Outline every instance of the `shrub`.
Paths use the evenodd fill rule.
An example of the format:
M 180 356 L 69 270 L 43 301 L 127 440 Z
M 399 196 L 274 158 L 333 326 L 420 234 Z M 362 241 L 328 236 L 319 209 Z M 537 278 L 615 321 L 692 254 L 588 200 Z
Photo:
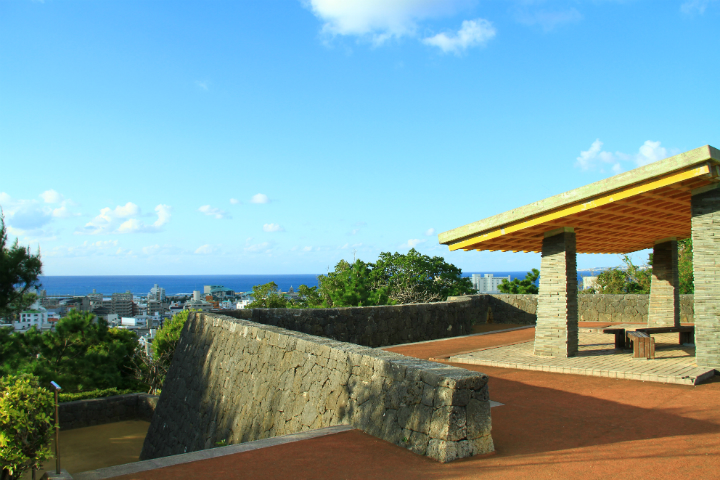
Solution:
M 53 394 L 47 389 L 40 386 L 37 377 L 26 374 L 15 376 L 11 375 L 0 378 L 0 460 L 3 478 L 19 479 L 23 472 L 30 469 L 38 469 L 43 461 L 51 457 L 50 444 L 53 428 Z
M 158 330 L 153 341 L 153 356 L 158 360 L 164 356 L 168 366 L 170 365 L 172 358 L 183 328 L 188 318 L 190 310 L 186 310 L 176 314 L 170 319 L 164 323 L 163 327 Z
M 131 393 L 135 393 L 136 389 L 130 389 L 120 390 L 116 388 L 109 388 L 107 389 L 98 389 L 84 392 L 70 393 L 59 393 L 59 402 L 66 402 L 89 399 L 100 398 L 117 395 L 121 395 Z

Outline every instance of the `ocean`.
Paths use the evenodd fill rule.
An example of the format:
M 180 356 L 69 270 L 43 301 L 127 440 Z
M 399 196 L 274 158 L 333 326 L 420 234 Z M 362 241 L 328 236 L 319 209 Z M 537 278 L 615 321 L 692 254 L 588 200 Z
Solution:
M 41 276 L 40 281 L 42 285 L 41 289 L 45 289 L 48 295 L 86 295 L 94 291 L 107 295 L 129 291 L 136 295 L 147 295 L 155 284 L 165 289 L 167 295 L 191 294 L 193 290 L 203 291 L 203 285 L 220 285 L 238 292 L 244 292 L 251 291 L 254 285 L 259 285 L 273 281 L 279 286 L 282 291 L 287 291 L 291 286 L 296 289 L 302 284 L 313 287 L 318 285 L 317 274 L 293 274 L 277 275 L 270 274 L 266 275 L 153 275 L 83 276 Z M 497 277 L 510 275 L 511 279 L 519 278 L 523 279 L 527 272 L 467 272 L 462 275 L 468 277 L 474 273 L 491 273 Z M 590 272 L 579 272 L 579 279 L 584 276 Z

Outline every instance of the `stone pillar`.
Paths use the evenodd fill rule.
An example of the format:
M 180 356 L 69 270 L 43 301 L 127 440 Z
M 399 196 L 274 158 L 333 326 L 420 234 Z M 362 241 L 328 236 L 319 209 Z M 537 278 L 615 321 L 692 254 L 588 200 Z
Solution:
M 709 189 L 705 187 L 692 192 L 692 224 L 694 291 L 694 311 L 696 360 L 697 366 L 713 367 L 720 370 L 720 188 Z
M 653 255 L 652 276 L 649 300 L 648 321 L 648 326 L 680 326 L 679 303 L 678 251 L 676 238 L 658 241 L 654 246 Z
M 573 228 L 565 227 L 544 233 L 537 312 L 537 320 L 534 353 L 539 356 L 562 357 L 574 356 L 578 350 L 578 314 L 576 252 L 576 238 Z

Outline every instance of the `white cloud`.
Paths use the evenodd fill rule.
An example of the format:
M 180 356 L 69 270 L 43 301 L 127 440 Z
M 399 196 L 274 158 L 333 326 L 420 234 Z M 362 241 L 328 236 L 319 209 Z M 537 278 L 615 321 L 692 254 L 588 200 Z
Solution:
M 168 223 L 171 217 L 171 206 L 163 204 L 160 204 L 154 208 L 158 216 L 157 220 L 153 224 L 153 226 L 158 228 Z
M 208 91 L 209 87 L 209 85 L 207 81 L 195 81 L 196 86 L 205 91 Z
M 162 247 L 158 244 L 154 245 L 148 246 L 142 248 L 142 253 L 146 255 L 154 255 L 158 253 Z
M 471 47 L 479 46 L 486 43 L 496 35 L 496 30 L 488 20 L 479 18 L 475 20 L 467 20 L 463 21 L 460 29 L 457 33 L 442 33 L 423 39 L 424 44 L 438 47 L 445 53 L 452 53 L 459 54 Z
M 266 204 L 270 202 L 270 200 L 267 195 L 260 193 L 253 195 L 251 199 L 251 203 L 258 204 Z
M 126 254 L 129 252 L 118 247 L 118 240 L 106 240 L 102 241 L 90 242 L 86 241 L 79 245 L 67 247 L 68 246 L 55 247 L 51 249 L 43 251 L 43 256 L 54 257 L 80 257 L 107 256 L 121 254 Z
M 416 239 L 409 239 L 408 241 L 400 246 L 400 248 L 414 248 L 420 244 L 426 242 L 426 240 Z
M 584 18 L 581 13 L 574 8 L 571 8 L 566 10 L 556 11 L 538 10 L 540 11 L 528 11 L 527 9 L 519 11 L 516 16 L 519 22 L 526 25 L 539 25 L 543 30 L 547 32 L 555 29 L 558 25 L 580 21 Z
M 204 205 L 197 210 L 208 216 L 212 216 L 218 219 L 228 219 L 232 218 L 227 212 L 218 208 L 212 207 L 209 205 Z
M 668 149 L 661 146 L 661 142 L 648 140 L 639 148 L 638 153 L 633 154 L 629 154 L 621 152 L 609 152 L 602 149 L 604 143 L 597 139 L 592 144 L 589 150 L 585 151 L 581 151 L 580 156 L 576 160 L 575 166 L 583 170 L 599 170 L 604 173 L 604 166 L 609 167 L 613 173 L 619 173 L 624 170 L 623 163 L 632 163 L 631 168 L 642 166 L 668 157 L 677 153 L 677 149 Z
M 689 15 L 700 14 L 700 15 L 704 14 L 706 9 L 710 4 L 715 2 L 717 0 L 687 0 L 681 4 L 680 9 L 683 13 Z
M 330 36 L 341 35 L 348 35 L 371 38 L 372 42 L 378 45 L 393 37 L 397 38 L 414 34 L 418 27 L 418 22 L 425 19 L 449 15 L 471 2 L 467 0 L 344 0 L 304 0 L 303 3 L 323 22 L 322 33 Z
M 230 199 L 230 203 L 234 205 L 242 203 L 237 199 L 233 198 L 232 198 Z
M 244 247 L 244 251 L 254 253 L 257 252 L 266 252 L 270 250 L 272 246 L 273 245 L 269 242 L 264 242 L 256 244 L 249 245 L 249 244 Z
M 8 231 L 14 235 L 36 238 L 50 239 L 55 237 L 56 232 L 46 227 L 54 218 L 65 218 L 77 215 L 69 211 L 68 206 L 75 205 L 72 201 L 63 197 L 60 193 L 51 189 L 40 194 L 41 202 L 35 199 L 14 199 L 5 192 L 0 192 L 0 206 L 6 216 Z
M 310 246 L 305 246 L 307 247 L 303 247 L 303 251 L 308 252 L 312 251 L 312 247 Z
M 211 254 L 215 251 L 215 247 L 212 246 L 212 245 L 206 244 L 197 248 L 194 253 L 197 254 Z
M 263 231 L 268 232 L 280 232 L 284 231 L 284 229 L 281 225 L 273 223 L 268 223 L 270 224 L 264 224 L 263 227 Z
M 85 234 L 133 233 L 152 233 L 160 231 L 161 227 L 169 222 L 171 215 L 171 207 L 167 205 L 161 204 L 155 207 L 156 212 L 158 217 L 152 225 L 146 225 L 143 221 L 138 218 L 141 214 L 140 208 L 132 202 L 129 202 L 123 206 L 117 206 L 114 210 L 108 207 L 101 209 L 100 214 L 95 217 L 82 228 L 78 228 L 76 233 Z
M 40 194 L 40 196 L 46 204 L 47 203 L 54 204 L 59 203 L 63 200 L 63 196 L 53 189 L 50 189 Z
M 435 229 L 433 228 L 429 228 L 425 233 L 426 236 L 431 236 L 435 233 Z

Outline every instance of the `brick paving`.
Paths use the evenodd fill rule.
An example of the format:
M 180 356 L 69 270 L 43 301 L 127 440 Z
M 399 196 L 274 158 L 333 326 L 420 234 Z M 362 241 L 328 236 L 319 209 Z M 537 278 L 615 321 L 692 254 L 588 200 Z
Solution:
M 687 385 L 696 385 L 714 375 L 714 368 L 698 367 L 695 361 L 695 347 L 678 345 L 678 333 L 654 334 L 656 345 L 656 356 L 655 360 L 633 359 L 631 350 L 619 351 L 614 349 L 614 335 L 600 333 L 600 329 L 579 329 L 579 353 L 573 357 L 543 357 L 533 355 L 533 340 L 512 345 L 487 348 L 473 352 L 459 354 L 437 359 L 454 363 L 571 374 Z

